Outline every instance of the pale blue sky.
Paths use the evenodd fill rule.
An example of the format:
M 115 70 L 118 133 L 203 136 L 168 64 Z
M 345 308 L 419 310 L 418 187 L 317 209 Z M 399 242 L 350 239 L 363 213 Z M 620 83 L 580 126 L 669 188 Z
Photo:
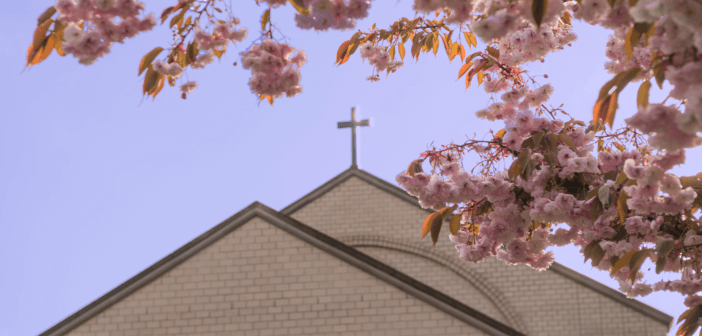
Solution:
M 278 99 L 273 107 L 259 102 L 246 87 L 250 72 L 232 64 L 255 37 L 262 8 L 249 1 L 235 0 L 235 13 L 250 30 L 247 40 L 229 48 L 229 53 L 203 70 L 189 71 L 188 76 L 201 86 L 183 101 L 175 88 L 166 87 L 154 102 L 142 99 L 137 69 L 140 58 L 155 46 L 166 47 L 172 36 L 164 27 L 113 46 L 111 53 L 87 68 L 71 57 L 60 58 L 54 53 L 47 61 L 23 73 L 24 59 L 39 14 L 54 2 L 50 0 L 7 1 L 0 14 L 0 263 L 0 336 L 26 336 L 40 333 L 256 200 L 280 210 L 350 166 L 350 130 L 338 130 L 335 122 L 348 120 L 351 106 L 359 106 L 361 118 L 373 117 L 374 127 L 360 129 L 359 160 L 362 169 L 395 184 L 393 177 L 431 143 L 459 142 L 476 132 L 479 137 L 503 125 L 475 119 L 473 112 L 488 105 L 489 96 L 474 86 L 466 92 L 461 82 L 454 82 L 461 61 L 450 64 L 442 53 L 436 58 L 424 54 L 417 65 L 410 60 L 399 72 L 374 84 L 364 80 L 372 71 L 356 54 L 342 67 L 334 67 L 336 48 L 354 32 L 304 32 L 294 27 L 292 10 L 289 6 L 273 10 L 272 20 L 282 29 L 292 46 L 306 50 L 309 61 L 301 70 L 303 93 L 296 97 Z M 570 49 L 548 56 L 546 63 L 529 67 L 535 75 L 547 73 L 555 91 L 550 103 L 563 106 L 573 116 L 588 121 L 598 88 L 611 77 L 603 70 L 606 31 L 575 23 L 579 38 Z M 382 28 L 401 16 L 413 17 L 410 0 L 374 1 L 370 17 L 359 22 L 357 28 L 367 29 L 376 21 Z M 606 273 L 593 270 L 573 248 L 557 249 L 556 260 L 609 286 L 617 286 Z M 640 300 L 676 317 L 684 310 L 680 295 L 656 294 Z M 635 87 L 624 90 L 617 124 L 633 113 Z M 677 174 L 694 174 L 693 167 L 700 166 L 700 150 L 688 151 L 688 165 Z M 158 13 L 177 1 L 154 0 L 147 3 L 147 11 Z M 651 101 L 666 97 L 655 89 Z

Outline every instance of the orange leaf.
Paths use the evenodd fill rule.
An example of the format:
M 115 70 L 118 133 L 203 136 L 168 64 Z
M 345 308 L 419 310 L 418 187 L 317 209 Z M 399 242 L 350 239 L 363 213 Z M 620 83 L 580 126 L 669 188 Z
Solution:
M 477 73 L 477 79 L 479 84 L 477 85 L 480 85 L 483 81 L 484 77 L 484 73 L 482 71 Z
M 450 61 L 451 61 L 458 55 L 459 51 L 458 46 L 459 48 L 459 44 L 456 42 L 454 42 L 451 47 L 450 56 Z
M 422 227 L 422 236 L 420 240 L 424 238 L 431 230 L 432 224 L 434 221 L 436 217 L 440 217 L 440 212 L 438 211 L 429 215 L 424 221 Z
M 472 62 L 467 63 L 469 64 L 464 64 L 460 69 L 459 71 L 457 80 L 461 78 L 470 68 L 473 64 Z
M 403 43 L 398 43 L 398 49 L 401 60 L 404 61 L 405 53 L 405 48 Z
M 346 40 L 348 41 L 343 42 L 338 49 L 336 56 L 336 63 L 340 65 L 344 58 L 345 58 L 348 51 L 348 48 L 351 43 L 351 40 Z
M 465 50 L 463 46 L 459 44 L 458 45 L 458 54 L 462 61 L 463 60 L 465 59 Z

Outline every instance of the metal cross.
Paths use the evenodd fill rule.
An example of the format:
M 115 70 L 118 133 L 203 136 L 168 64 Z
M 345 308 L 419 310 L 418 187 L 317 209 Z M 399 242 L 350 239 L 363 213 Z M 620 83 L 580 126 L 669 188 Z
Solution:
M 355 113 L 356 109 L 354 106 L 351 110 L 351 121 L 342 122 L 338 122 L 338 128 L 352 128 L 352 167 L 357 168 L 356 142 L 356 126 L 370 126 L 370 123 L 368 119 L 359 121 L 356 121 L 355 117 Z

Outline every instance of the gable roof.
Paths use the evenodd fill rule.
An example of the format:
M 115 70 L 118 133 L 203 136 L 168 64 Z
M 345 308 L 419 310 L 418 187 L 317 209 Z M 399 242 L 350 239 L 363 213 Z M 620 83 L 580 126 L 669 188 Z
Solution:
M 39 336 L 59 335 L 65 334 L 157 278 L 250 220 L 257 217 L 318 248 L 400 289 L 464 322 L 481 330 L 490 335 L 524 336 L 523 334 L 500 322 L 443 294 L 363 253 L 258 202 L 256 202 L 201 235 L 78 311 L 44 332 Z
M 416 198 L 410 195 L 404 190 L 392 184 L 356 167 L 353 166 L 280 211 L 280 212 L 288 216 L 324 195 L 350 178 L 355 177 L 417 207 L 421 208 Z M 638 312 L 649 317 L 670 329 L 673 321 L 673 317 L 652 307 L 634 299 L 628 298 L 622 293 L 556 262 L 554 262 L 547 270 L 554 272 Z M 433 210 L 425 209 L 429 215 Z

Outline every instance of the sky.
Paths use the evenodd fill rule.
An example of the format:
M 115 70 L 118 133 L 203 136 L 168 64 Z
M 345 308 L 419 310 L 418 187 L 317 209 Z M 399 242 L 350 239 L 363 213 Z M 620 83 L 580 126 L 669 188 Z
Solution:
M 246 40 L 228 48 L 228 55 L 201 70 L 188 70 L 187 78 L 200 84 L 184 101 L 176 88 L 165 87 L 154 101 L 142 98 L 138 66 L 141 57 L 156 46 L 167 47 L 172 35 L 165 25 L 113 46 L 111 53 L 89 66 L 79 65 L 76 58 L 55 55 L 31 69 L 24 69 L 25 57 L 39 14 L 55 3 L 50 0 L 8 1 L 0 12 L 0 232 L 0 336 L 29 336 L 42 332 L 256 200 L 278 210 L 286 206 L 350 167 L 350 130 L 337 130 L 336 122 L 349 120 L 351 107 L 358 106 L 357 118 L 372 118 L 372 127 L 359 128 L 359 165 L 363 169 L 389 182 L 432 144 L 460 143 L 469 137 L 485 137 L 489 129 L 499 130 L 503 126 L 474 118 L 474 112 L 489 105 L 489 95 L 474 85 L 468 90 L 455 80 L 461 61 L 448 62 L 445 54 L 422 55 L 417 63 L 410 60 L 398 72 L 375 83 L 364 80 L 373 70 L 356 55 L 339 68 L 333 64 L 338 46 L 356 30 L 320 32 L 296 29 L 290 5 L 272 10 L 271 18 L 291 46 L 306 51 L 309 62 L 301 68 L 303 92 L 298 97 L 276 99 L 274 106 L 259 102 L 246 86 L 251 72 L 233 64 L 258 35 L 258 20 L 265 9 L 250 1 L 235 1 L 234 13 L 250 31 Z M 577 22 L 574 29 L 580 38 L 572 46 L 528 67 L 532 75 L 549 74 L 540 84 L 550 83 L 556 88 L 549 103 L 562 106 L 574 117 L 588 122 L 599 88 L 612 77 L 603 68 L 608 31 Z M 413 17 L 412 0 L 374 1 L 370 16 L 356 23 L 358 29 L 368 30 L 374 22 L 383 28 L 402 16 Z M 555 248 L 556 261 L 614 288 L 619 287 L 606 273 L 592 269 L 575 247 Z M 677 318 L 685 309 L 680 294 L 656 293 L 639 300 Z M 636 85 L 630 85 L 622 94 L 616 124 L 634 113 Z M 677 175 L 694 175 L 702 150 L 689 150 L 687 164 L 674 170 Z M 149 0 L 145 11 L 159 13 L 177 0 Z M 670 87 L 653 88 L 650 101 L 662 101 Z

